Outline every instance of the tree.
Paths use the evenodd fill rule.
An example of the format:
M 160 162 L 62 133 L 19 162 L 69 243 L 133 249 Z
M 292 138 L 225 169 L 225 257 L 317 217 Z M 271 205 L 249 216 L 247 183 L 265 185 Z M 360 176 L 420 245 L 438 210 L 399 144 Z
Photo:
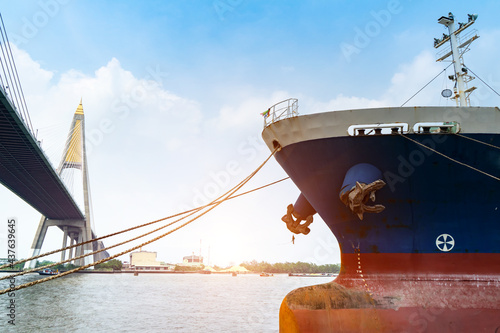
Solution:
M 271 264 L 263 261 L 259 263 L 253 259 L 251 262 L 244 262 L 240 265 L 251 271 L 256 272 L 283 273 L 338 273 L 340 270 L 340 264 L 335 264 L 319 265 L 312 263 L 299 262 L 293 263 L 288 262 L 282 263 L 277 263 Z
M 79 267 L 79 266 L 69 263 L 65 264 L 62 264 L 56 265 L 51 268 L 54 270 L 65 271 L 73 269 Z
M 190 266 L 176 265 L 174 270 L 177 271 L 198 271 L 203 269 L 204 267 L 203 265 L 199 266 Z
M 95 269 L 116 270 L 121 270 L 122 266 L 122 262 L 121 261 L 116 259 L 113 259 L 106 262 L 96 265 L 95 264 Z
M 41 261 L 37 261 L 35 266 L 36 268 L 39 267 L 55 263 L 53 261 L 45 260 Z

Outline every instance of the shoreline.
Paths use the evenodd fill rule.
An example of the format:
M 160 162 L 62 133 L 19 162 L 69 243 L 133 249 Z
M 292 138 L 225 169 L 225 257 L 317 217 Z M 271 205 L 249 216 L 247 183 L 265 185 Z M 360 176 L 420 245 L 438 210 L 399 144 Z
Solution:
M 157 274 L 199 274 L 206 275 L 217 274 L 221 275 L 225 274 L 230 275 L 234 272 L 212 272 L 208 274 L 202 271 L 167 271 L 145 270 L 116 270 L 112 271 L 96 270 L 82 270 L 74 273 L 85 274 L 132 274 L 136 273 Z M 287 275 L 291 277 L 336 277 L 339 273 L 272 273 L 275 275 Z M 0 270 L 0 273 L 16 273 L 21 272 L 24 270 Z M 236 271 L 237 275 L 262 274 L 258 272 L 237 272 Z M 38 273 L 36 270 L 30 273 Z M 66 271 L 59 271 L 62 273 Z

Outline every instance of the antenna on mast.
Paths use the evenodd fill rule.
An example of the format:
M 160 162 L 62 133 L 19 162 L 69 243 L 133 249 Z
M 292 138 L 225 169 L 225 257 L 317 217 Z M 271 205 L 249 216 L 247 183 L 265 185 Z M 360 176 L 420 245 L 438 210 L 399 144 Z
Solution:
M 457 106 L 470 106 L 470 94 L 477 88 L 475 87 L 467 88 L 467 83 L 475 78 L 469 75 L 468 74 L 468 70 L 463 61 L 463 54 L 469 50 L 469 46 L 475 39 L 479 38 L 476 30 L 472 30 L 461 39 L 460 33 L 462 32 L 473 24 L 477 18 L 477 14 L 468 14 L 468 23 L 458 23 L 458 30 L 456 28 L 454 15 L 450 12 L 448 16 L 443 16 L 438 19 L 438 23 L 442 24 L 448 28 L 449 35 L 443 34 L 442 39 L 434 38 L 434 47 L 437 49 L 450 40 L 450 49 L 446 48 L 439 53 L 437 61 L 442 61 L 446 59 L 451 55 L 454 66 L 454 75 L 450 75 L 448 78 L 456 82 L 454 89 L 454 96 L 450 98 L 457 100 Z

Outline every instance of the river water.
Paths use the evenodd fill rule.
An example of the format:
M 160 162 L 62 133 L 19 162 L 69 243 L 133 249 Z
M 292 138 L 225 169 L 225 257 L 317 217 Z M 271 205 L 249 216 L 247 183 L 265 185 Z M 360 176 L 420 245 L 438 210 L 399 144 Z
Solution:
M 0 332 L 212 332 L 278 332 L 278 318 L 280 304 L 288 292 L 299 287 L 329 282 L 332 277 L 291 277 L 279 274 L 272 277 L 261 277 L 255 274 L 238 275 L 236 278 L 228 274 L 143 274 L 136 276 L 129 274 L 74 274 L 15 292 L 15 296 L 0 295 Z M 42 278 L 37 273 L 16 277 L 16 285 Z M 9 304 L 15 300 L 15 327 L 8 323 Z M 8 288 L 8 281 L 4 280 L 0 282 L 0 289 Z

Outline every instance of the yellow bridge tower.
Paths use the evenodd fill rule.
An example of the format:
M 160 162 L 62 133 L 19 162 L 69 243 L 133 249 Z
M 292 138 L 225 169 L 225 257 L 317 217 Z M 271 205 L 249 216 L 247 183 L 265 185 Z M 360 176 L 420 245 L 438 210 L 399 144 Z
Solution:
M 32 244 L 32 257 L 40 254 L 43 243 L 48 227 L 53 226 L 59 227 L 64 233 L 63 238 L 62 247 L 66 247 L 68 238 L 70 239 L 70 244 L 85 242 L 94 238 L 91 221 L 89 181 L 88 168 L 85 144 L 85 129 L 84 114 L 81 100 L 75 112 L 66 142 L 61 161 L 57 170 L 59 177 L 62 176 L 63 170 L 72 168 L 82 170 L 84 216 L 84 220 L 55 220 L 42 216 Z M 104 247 L 103 242 L 92 242 L 75 248 L 75 257 L 85 254 Z M 75 260 L 75 264 L 81 266 L 108 256 L 106 252 L 101 252 L 81 259 Z M 34 268 L 36 263 L 34 259 L 25 263 L 25 268 Z M 61 261 L 65 260 L 66 255 L 66 251 L 61 251 Z M 73 248 L 69 250 L 68 259 L 73 258 Z

